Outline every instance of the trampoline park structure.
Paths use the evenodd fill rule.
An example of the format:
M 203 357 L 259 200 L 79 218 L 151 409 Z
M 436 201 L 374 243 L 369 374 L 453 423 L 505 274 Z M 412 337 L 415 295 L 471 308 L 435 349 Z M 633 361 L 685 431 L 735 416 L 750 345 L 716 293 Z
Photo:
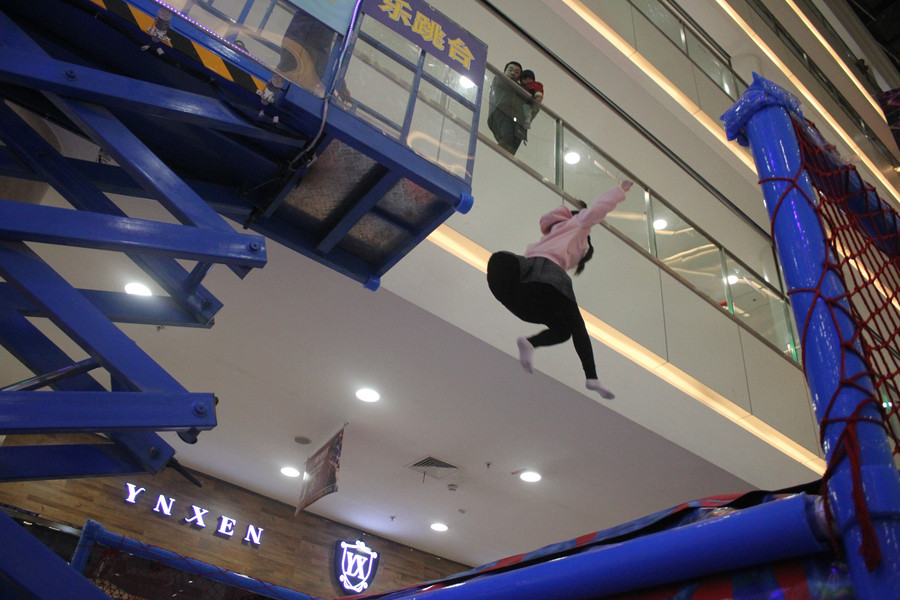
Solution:
M 5 99 L 92 139 L 115 163 L 66 159 L 6 104 L 0 105 L 0 175 L 49 182 L 79 211 L 0 200 L 0 341 L 37 376 L 0 390 L 4 434 L 73 431 L 105 434 L 113 444 L 0 448 L 0 481 L 154 472 L 177 462 L 157 431 L 176 431 L 188 442 L 216 424 L 213 395 L 188 393 L 120 333 L 113 321 L 207 327 L 221 304 L 200 285 L 212 264 L 223 263 L 239 276 L 265 264 L 265 239 L 274 239 L 375 289 L 379 276 L 455 210 L 467 210 L 480 95 L 468 96 L 423 67 L 425 48 L 435 47 L 434 27 L 414 31 L 392 7 L 425 4 L 359 1 L 331 29 L 337 32 L 323 69 L 317 57 L 245 25 L 271 18 L 281 2 L 249 0 L 241 14 L 219 18 L 234 27 L 218 32 L 190 19 L 197 7 L 203 15 L 216 12 L 213 2 L 190 0 L 176 11 L 149 0 L 33 0 L 0 10 L 0 88 Z M 860 335 L 897 302 L 898 218 L 802 117 L 796 99 L 759 77 L 724 118 L 730 137 L 752 146 L 804 352 L 804 362 L 829 467 L 822 486 L 697 501 L 621 526 L 509 558 L 449 578 L 378 596 L 387 599 L 620 599 L 785 598 L 886 600 L 900 597 L 900 477 L 897 470 L 898 416 L 896 326 Z M 0 592 L 4 598 L 110 598 L 86 576 L 93 546 L 105 546 L 214 579 L 261 597 L 305 599 L 309 597 L 119 537 L 90 521 L 71 565 L 63 561 L 5 516 L 0 519 Z M 123 251 L 151 274 L 168 295 L 144 304 L 122 294 L 73 288 L 26 246 L 26 241 Z M 449 68 L 482 82 L 484 47 L 450 22 L 443 22 Z M 342 79 L 354 67 L 370 71 L 381 82 L 407 91 L 406 111 L 394 117 L 363 89 L 342 89 Z M 179 224 L 143 221 L 122 215 L 104 193 L 154 198 L 173 214 Z M 91 358 L 75 363 L 25 318 L 45 316 L 86 350 Z M 841 217 L 889 267 L 876 269 L 844 242 L 833 242 Z M 855 309 L 845 272 L 873 271 L 873 285 L 862 285 L 883 303 Z M 417 43 L 423 50 L 413 63 L 383 43 L 388 30 Z M 272 67 L 287 47 L 295 72 Z M 110 372 L 109 392 L 90 373 L 97 368 Z M 270 61 L 258 60 L 252 48 L 270 51 Z M 375 53 L 403 66 L 385 69 Z M 823 210 L 833 210 L 838 221 L 823 221 Z M 222 215 L 244 225 L 243 233 L 223 220 Z

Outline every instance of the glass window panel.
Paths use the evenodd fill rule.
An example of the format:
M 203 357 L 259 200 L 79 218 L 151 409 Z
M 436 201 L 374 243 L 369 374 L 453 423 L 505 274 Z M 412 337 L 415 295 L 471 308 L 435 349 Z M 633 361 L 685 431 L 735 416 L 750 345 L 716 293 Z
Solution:
M 471 126 L 473 116 L 472 112 L 433 85 L 423 81 L 420 85 L 408 139 L 408 145 L 418 153 L 452 173 L 462 178 L 471 178 L 471 173 L 467 172 L 469 158 L 469 146 Z
M 589 203 L 597 193 L 616 184 L 615 179 L 603 170 L 606 165 L 605 158 L 586 141 L 564 125 L 562 140 L 562 169 L 561 186 L 565 192 L 576 198 Z
M 181 2 L 179 6 L 174 6 L 180 12 L 209 30 L 223 37 L 227 37 L 231 29 L 230 19 L 235 20 L 239 15 L 241 10 L 235 10 L 232 2 L 223 2 L 214 4 L 206 0 Z
M 686 32 L 687 47 L 687 51 L 690 58 L 717 86 L 726 91 L 730 95 L 734 93 L 734 87 L 730 71 L 726 64 L 702 41 L 692 32 Z
M 293 53 L 297 51 L 297 47 L 302 41 L 285 37 L 295 16 L 306 14 L 292 6 L 279 2 L 274 5 L 264 25 L 259 21 L 266 16 L 255 11 L 248 18 L 247 22 L 232 35 L 234 42 L 251 54 L 292 80 L 297 79 L 288 72 L 298 67 Z M 312 53 L 321 52 L 320 62 L 323 72 L 334 43 L 339 43 L 342 38 L 323 24 L 314 27 L 321 41 L 321 48 L 312 50 Z M 269 3 L 260 3 L 267 8 Z M 308 47 L 304 52 L 311 53 Z
M 413 80 L 413 72 L 394 61 L 363 40 L 358 39 L 348 65 L 345 82 L 352 98 L 357 116 L 377 126 L 393 137 L 398 137 L 404 121 Z
M 635 184 L 626 194 L 626 200 L 618 205 L 605 219 L 606 223 L 629 238 L 649 253 L 649 234 L 646 209 L 645 190 Z M 629 178 L 604 158 L 599 156 L 591 160 L 592 164 L 602 175 L 598 174 L 594 196 L 605 190 L 618 184 L 618 180 L 624 180 Z M 594 199 L 589 197 L 588 201 Z
M 699 291 L 724 308 L 727 308 L 720 247 L 694 228 L 692 224 L 686 221 L 659 199 L 651 195 L 651 210 L 657 256 L 666 266 L 689 282 Z
M 683 50 L 685 49 L 685 40 L 683 36 L 683 30 L 682 23 L 666 8 L 657 0 L 630 0 L 634 7 L 639 11 L 676 45 Z
M 377 41 L 397 53 L 404 59 L 408 61 L 413 65 L 417 64 L 420 51 L 419 47 L 373 18 L 363 18 L 360 30 L 371 36 Z
M 730 291 L 734 315 L 748 326 L 773 344 L 789 357 L 793 358 L 795 341 L 788 317 L 786 299 L 775 289 L 764 282 L 748 269 L 742 265 L 726 252 L 726 280 Z
M 538 174 L 546 181 L 552 183 L 556 183 L 557 145 L 557 126 L 556 121 L 552 115 L 539 109 L 532 117 L 530 127 L 527 131 L 527 138 L 517 151 L 516 158 L 524 163 Z
M 481 82 L 473 82 L 460 74 L 446 64 L 427 53 L 424 66 L 424 72 L 429 74 L 466 99 L 474 103 L 480 92 L 478 85 Z
M 627 2 L 622 1 L 596 0 L 584 0 L 583 4 L 597 15 L 601 20 L 612 28 L 630 44 L 635 46 L 635 39 L 633 25 L 633 7 Z

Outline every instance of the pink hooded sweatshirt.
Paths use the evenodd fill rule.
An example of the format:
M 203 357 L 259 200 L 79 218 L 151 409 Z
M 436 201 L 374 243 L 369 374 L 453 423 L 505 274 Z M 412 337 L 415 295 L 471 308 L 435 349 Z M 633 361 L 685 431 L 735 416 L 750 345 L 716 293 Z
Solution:
M 568 207 L 561 205 L 541 217 L 540 224 L 543 237 L 539 241 L 528 246 L 524 255 L 526 258 L 543 257 L 551 260 L 567 271 L 574 269 L 589 247 L 587 239 L 593 226 L 601 222 L 616 205 L 625 200 L 625 191 L 620 187 L 616 187 L 602 193 L 590 206 L 573 216 Z

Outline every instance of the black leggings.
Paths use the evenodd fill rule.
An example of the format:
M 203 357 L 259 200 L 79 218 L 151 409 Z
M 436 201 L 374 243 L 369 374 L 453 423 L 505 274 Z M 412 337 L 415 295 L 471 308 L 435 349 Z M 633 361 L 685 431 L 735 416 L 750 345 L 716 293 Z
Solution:
M 549 328 L 527 339 L 534 348 L 563 343 L 571 337 L 587 379 L 597 379 L 597 373 L 590 338 L 577 304 L 571 300 L 550 284 L 538 282 L 522 282 L 519 259 L 514 255 L 507 253 L 496 253 L 489 259 L 487 277 L 489 286 L 494 296 L 509 310 L 515 315 L 526 322 L 544 324 Z

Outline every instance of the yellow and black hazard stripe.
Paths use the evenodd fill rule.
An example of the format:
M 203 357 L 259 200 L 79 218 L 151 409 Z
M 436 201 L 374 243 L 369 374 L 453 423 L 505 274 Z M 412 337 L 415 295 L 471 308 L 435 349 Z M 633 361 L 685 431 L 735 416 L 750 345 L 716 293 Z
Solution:
M 224 60 L 217 54 L 185 36 L 170 28 L 167 33 L 168 41 L 163 42 L 187 57 L 201 64 L 206 68 L 226 80 L 234 83 L 245 89 L 254 93 L 261 91 L 265 86 L 265 82 L 248 73 L 236 65 Z M 129 4 L 123 0 L 90 0 L 95 4 L 146 33 L 154 26 L 155 18 L 142 10 Z

